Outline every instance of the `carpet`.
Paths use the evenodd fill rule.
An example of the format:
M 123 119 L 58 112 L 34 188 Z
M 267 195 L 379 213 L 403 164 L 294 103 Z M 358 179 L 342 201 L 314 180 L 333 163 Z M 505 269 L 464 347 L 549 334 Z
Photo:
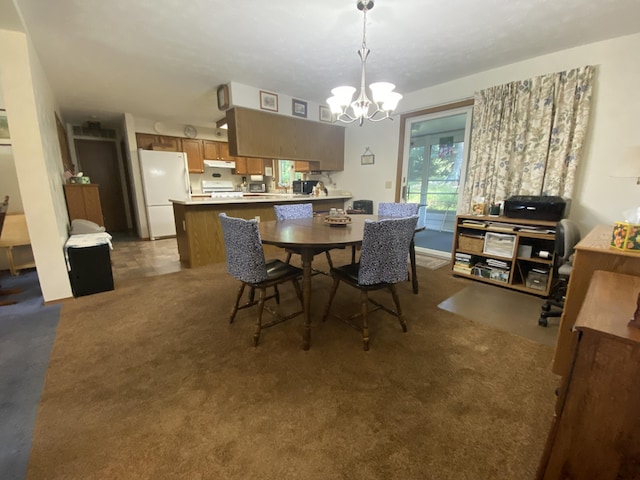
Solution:
M 302 351 L 300 317 L 263 331 L 259 347 L 251 346 L 255 310 L 241 310 L 232 326 L 226 321 L 236 284 L 225 273 L 224 265 L 215 265 L 129 282 L 112 291 L 79 298 L 64 303 L 37 419 L 27 479 L 198 478 L 227 479 L 507 479 L 533 478 L 553 414 L 557 378 L 549 371 L 552 349 L 436 308 L 466 285 L 447 271 L 419 268 L 420 295 L 412 295 L 410 282 L 403 282 L 398 288 L 410 331 L 403 333 L 396 319 L 381 310 L 370 315 L 371 351 L 363 352 L 361 334 L 332 317 L 325 323 L 318 321 L 332 281 L 324 275 L 314 276 L 311 350 Z M 355 292 L 342 285 L 333 305 L 340 312 L 358 311 Z M 290 286 L 281 287 L 282 309 L 294 308 L 294 292 Z M 350 252 L 331 252 L 335 264 L 348 263 Z M 389 300 L 385 292 L 374 292 L 380 302 Z
M 439 304 L 438 307 L 477 322 L 515 334 L 549 346 L 554 346 L 557 340 L 558 322 L 550 319 L 548 327 L 540 327 L 537 322 L 544 300 L 536 296 L 481 283 L 474 282 L 467 287 Z
M 21 479 L 25 477 L 31 446 L 31 442 L 38 404 L 43 387 L 46 371 L 59 317 L 60 305 L 44 306 L 37 275 L 34 269 L 15 277 L 5 277 L 1 279 L 2 287 L 7 289 L 14 288 L 21 289 L 20 293 L 10 296 L 17 304 L 0 307 L 0 398 L 0 479 Z

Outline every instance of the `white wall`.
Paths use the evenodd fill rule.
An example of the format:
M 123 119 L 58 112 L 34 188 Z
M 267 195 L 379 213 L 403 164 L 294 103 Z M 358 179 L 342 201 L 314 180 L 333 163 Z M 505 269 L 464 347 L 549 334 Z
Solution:
M 56 108 L 55 101 L 34 49 L 23 33 L 0 30 L 0 84 L 10 124 L 12 151 L 24 209 L 44 300 L 51 301 L 72 296 L 64 256 L 63 247 L 67 238 L 68 220 L 62 185 L 62 175 L 63 171 L 54 114 Z
M 366 125 L 362 127 L 350 126 L 346 130 L 345 171 L 335 177 L 340 184 L 351 189 L 355 198 L 366 198 L 374 200 L 376 204 L 382 201 L 393 201 L 395 192 L 395 173 L 399 139 L 398 114 L 419 110 L 474 97 L 474 92 L 488 87 L 552 72 L 561 71 L 589 64 L 597 66 L 590 132 L 578 172 L 570 217 L 579 223 L 583 235 L 599 223 L 611 224 L 622 217 L 621 212 L 630 206 L 640 206 L 640 188 L 635 183 L 635 179 L 609 178 L 608 173 L 627 146 L 640 144 L 636 123 L 640 115 L 640 62 L 637 57 L 640 50 L 640 33 L 562 51 L 502 67 L 408 94 L 402 99 L 393 121 Z M 360 166 L 360 156 L 367 145 L 376 155 L 375 166 Z M 393 189 L 384 187 L 387 181 L 393 181 Z

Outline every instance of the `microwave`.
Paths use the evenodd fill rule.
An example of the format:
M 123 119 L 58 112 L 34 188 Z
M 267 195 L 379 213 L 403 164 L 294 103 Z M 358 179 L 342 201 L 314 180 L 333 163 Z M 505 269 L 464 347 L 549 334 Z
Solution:
M 249 189 L 248 189 L 250 193 L 262 193 L 266 192 L 266 184 L 262 183 L 249 183 Z
M 293 193 L 302 194 L 311 194 L 314 188 L 318 182 L 318 180 L 294 180 L 292 183 Z

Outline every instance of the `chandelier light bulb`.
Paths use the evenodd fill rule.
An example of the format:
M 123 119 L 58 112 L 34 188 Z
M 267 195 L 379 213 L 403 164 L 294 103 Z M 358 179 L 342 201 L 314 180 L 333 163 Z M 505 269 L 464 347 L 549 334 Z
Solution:
M 348 86 L 341 86 L 330 90 L 333 96 L 326 100 L 337 121 L 348 123 L 358 121 L 362 127 L 364 120 L 379 121 L 387 118 L 392 119 L 390 115 L 397 106 L 403 95 L 393 91 L 396 85 L 388 82 L 375 82 L 369 86 L 373 100 L 369 100 L 365 89 L 366 61 L 370 51 L 366 45 L 366 13 L 374 7 L 374 0 L 357 0 L 357 8 L 363 12 L 363 36 L 362 45 L 358 52 L 361 62 L 361 89 L 356 99 L 352 101 L 356 88 Z

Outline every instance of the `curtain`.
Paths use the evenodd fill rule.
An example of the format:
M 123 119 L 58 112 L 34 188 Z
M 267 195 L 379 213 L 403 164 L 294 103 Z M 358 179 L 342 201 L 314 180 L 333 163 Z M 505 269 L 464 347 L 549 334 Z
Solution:
M 556 195 L 571 199 L 575 181 L 575 174 L 587 129 L 591 102 L 594 67 L 586 66 L 568 71 L 546 75 L 489 88 L 476 93 L 475 98 L 469 162 L 463 196 L 462 212 L 471 213 L 473 204 L 500 202 L 512 195 Z

